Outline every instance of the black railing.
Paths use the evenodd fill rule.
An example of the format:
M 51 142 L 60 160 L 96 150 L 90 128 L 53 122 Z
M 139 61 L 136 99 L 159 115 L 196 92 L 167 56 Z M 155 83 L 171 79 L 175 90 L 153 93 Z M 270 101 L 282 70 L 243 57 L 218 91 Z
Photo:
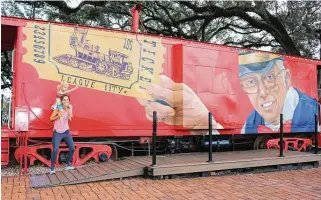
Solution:
M 156 166 L 156 141 L 157 137 L 156 139 L 157 133 L 157 112 L 155 111 L 153 111 L 153 129 L 152 136 L 153 134 L 152 141 L 153 139 L 152 143 L 153 149 L 152 162 L 152 166 Z
M 315 149 L 314 153 L 317 154 L 318 154 L 318 116 L 316 113 L 315 118 Z
M 209 131 L 209 158 L 208 162 L 213 162 L 212 153 L 212 114 L 210 111 L 208 115 L 209 116 L 208 121 L 209 119 L 209 129 L 208 127 Z
M 284 149 L 283 133 L 283 114 L 280 114 L 280 155 L 278 156 L 283 157 L 284 157 L 283 151 Z

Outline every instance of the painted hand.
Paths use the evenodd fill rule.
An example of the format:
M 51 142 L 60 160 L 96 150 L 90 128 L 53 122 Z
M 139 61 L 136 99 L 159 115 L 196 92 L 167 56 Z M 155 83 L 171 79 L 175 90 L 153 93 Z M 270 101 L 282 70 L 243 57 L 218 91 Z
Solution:
M 147 92 L 157 101 L 151 101 L 140 99 L 137 100 L 141 105 L 145 107 L 146 115 L 147 118 L 152 121 L 153 111 L 156 111 L 158 120 L 165 123 L 169 125 L 183 126 L 190 129 L 208 129 L 208 110 L 198 97 L 193 90 L 183 83 L 175 83 L 169 78 L 163 75 L 161 75 L 160 85 L 156 85 L 152 84 L 146 88 Z M 213 119 L 213 128 L 216 122 Z M 165 102 L 169 105 L 165 105 L 161 102 Z

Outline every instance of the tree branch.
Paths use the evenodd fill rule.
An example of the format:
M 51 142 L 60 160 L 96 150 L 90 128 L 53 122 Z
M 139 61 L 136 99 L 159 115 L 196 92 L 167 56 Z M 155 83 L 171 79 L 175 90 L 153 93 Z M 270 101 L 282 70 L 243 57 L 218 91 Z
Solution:
M 163 9 L 171 21 L 172 23 L 172 27 L 173 25 L 176 29 L 177 28 L 179 35 L 177 36 L 182 37 L 180 36 L 185 35 L 183 31 L 179 26 L 180 25 L 176 25 L 175 22 L 174 18 L 172 16 L 166 7 L 160 4 L 159 2 L 155 1 L 155 2 L 159 7 Z
M 205 30 L 207 26 L 211 23 L 211 20 L 205 19 L 201 27 L 200 26 L 201 34 L 201 41 L 205 41 Z
M 193 10 L 196 14 L 190 17 L 185 18 L 178 21 L 177 23 L 184 23 L 188 21 L 191 21 L 203 19 L 214 19 L 220 17 L 230 17 L 237 16 L 247 22 L 252 26 L 256 28 L 264 30 L 270 33 L 276 40 L 276 41 L 280 43 L 287 52 L 287 53 L 295 55 L 300 55 L 300 53 L 294 44 L 293 41 L 284 27 L 277 18 L 273 16 L 267 11 L 263 2 L 256 2 L 256 5 L 253 7 L 248 7 L 238 6 L 230 7 L 225 9 L 212 4 L 203 7 L 199 7 L 192 3 L 188 1 L 181 1 L 180 3 Z M 250 16 L 247 12 L 251 12 L 255 13 L 261 17 L 265 21 L 261 21 Z M 212 14 L 203 14 L 209 12 Z
M 6 83 L 1 85 L 1 89 L 11 88 L 10 87 L 12 86 L 11 83 Z
M 229 41 L 224 43 L 224 45 L 238 45 L 242 46 L 246 48 L 250 48 L 254 47 L 258 48 L 263 46 L 280 47 L 282 46 L 278 45 L 275 45 L 271 43 L 274 41 L 269 41 L 268 43 L 264 43 L 260 41 L 256 42 L 246 39 L 239 42 L 231 41 Z
M 231 27 L 226 28 L 234 32 L 239 34 L 246 35 L 255 33 L 259 33 L 263 31 L 264 30 L 260 30 L 245 32 L 241 32 L 236 30 Z M 232 26 L 234 26 L 233 24 Z
M 207 36 L 207 41 L 209 41 L 211 39 L 217 34 L 221 31 L 222 31 L 228 28 L 231 24 L 228 24 L 216 30 L 208 37 Z

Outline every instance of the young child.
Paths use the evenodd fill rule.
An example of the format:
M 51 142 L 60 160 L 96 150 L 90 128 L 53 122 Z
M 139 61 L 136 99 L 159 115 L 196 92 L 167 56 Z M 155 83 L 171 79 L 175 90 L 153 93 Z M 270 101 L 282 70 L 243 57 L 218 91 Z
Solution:
M 75 88 L 68 90 L 69 86 L 67 82 L 65 81 L 61 81 L 61 84 L 57 86 L 57 94 L 55 104 L 54 103 L 51 107 L 52 110 L 59 109 L 57 110 L 62 111 L 63 106 L 62 105 L 62 101 L 61 103 L 60 97 L 65 94 L 67 94 L 77 89 L 78 87 L 79 86 L 75 86 Z

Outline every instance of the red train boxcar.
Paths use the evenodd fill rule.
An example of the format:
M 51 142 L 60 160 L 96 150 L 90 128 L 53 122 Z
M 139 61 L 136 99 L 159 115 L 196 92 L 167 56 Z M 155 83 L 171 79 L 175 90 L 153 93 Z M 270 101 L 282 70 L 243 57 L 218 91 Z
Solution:
M 207 144 L 205 136 L 208 132 L 208 112 L 213 114 L 213 132 L 217 137 L 216 143 L 236 145 L 235 138 L 241 143 L 254 142 L 254 148 L 264 148 L 268 139 L 278 137 L 280 123 L 281 112 L 284 119 L 284 133 L 291 133 L 285 137 L 303 137 L 312 138 L 315 128 L 315 116 L 318 112 L 317 74 L 320 61 L 245 49 L 139 33 L 129 32 L 44 21 L 2 17 L 2 50 L 13 50 L 13 84 L 8 126 L 2 126 L 2 163 L 7 165 L 10 151 L 19 162 L 24 151 L 32 164 L 37 160 L 49 165 L 52 131 L 53 125 L 49 121 L 51 106 L 55 101 L 57 86 L 62 81 L 67 82 L 71 88 L 78 86 L 70 95 L 74 111 L 74 117 L 71 122 L 70 128 L 76 142 L 75 164 L 79 166 L 91 158 L 117 157 L 117 148 L 140 151 L 149 146 L 152 133 L 152 113 L 157 110 L 158 118 L 158 136 L 160 141 L 165 141 L 158 149 L 172 151 L 199 147 Z

